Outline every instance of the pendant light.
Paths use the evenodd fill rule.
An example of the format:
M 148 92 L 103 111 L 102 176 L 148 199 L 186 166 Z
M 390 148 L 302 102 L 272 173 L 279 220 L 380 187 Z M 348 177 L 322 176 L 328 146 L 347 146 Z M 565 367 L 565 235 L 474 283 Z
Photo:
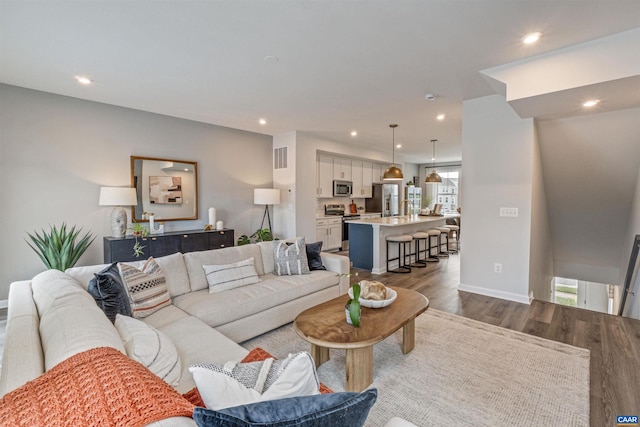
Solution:
M 395 128 L 399 125 L 395 124 L 388 125 L 393 129 L 392 146 L 392 150 L 393 155 L 392 162 L 391 166 L 387 169 L 385 171 L 383 175 L 383 180 L 389 181 L 392 180 L 403 180 L 403 174 L 401 170 L 396 166 L 395 161 Z
M 432 165 L 433 171 L 426 178 L 425 182 L 428 183 L 440 183 L 442 182 L 442 178 L 438 175 L 436 170 L 435 167 L 435 143 L 438 141 L 434 139 L 435 140 L 431 140 L 431 141 L 433 145 L 433 150 Z

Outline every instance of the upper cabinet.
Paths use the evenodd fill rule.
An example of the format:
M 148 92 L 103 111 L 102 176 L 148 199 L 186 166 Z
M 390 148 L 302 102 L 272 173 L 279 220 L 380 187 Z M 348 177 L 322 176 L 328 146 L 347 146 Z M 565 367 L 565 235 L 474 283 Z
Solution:
M 353 197 L 370 198 L 372 197 L 372 191 L 373 163 L 364 161 L 353 160 L 352 165 Z
M 329 198 L 333 197 L 333 192 L 334 158 L 328 155 L 317 155 L 317 187 L 316 194 L 318 198 Z
M 372 166 L 372 175 L 373 183 L 378 183 L 383 182 L 382 178 L 385 170 L 385 168 L 383 165 L 374 163 Z
M 352 163 L 351 159 L 338 157 L 334 157 L 333 170 L 333 176 L 335 180 L 341 180 L 352 181 Z
M 317 182 L 316 196 L 319 198 L 333 198 L 333 180 L 353 181 L 352 197 L 357 198 L 372 198 L 372 183 L 381 182 L 383 172 L 387 166 L 368 161 L 335 156 L 328 154 L 317 154 L 316 176 Z

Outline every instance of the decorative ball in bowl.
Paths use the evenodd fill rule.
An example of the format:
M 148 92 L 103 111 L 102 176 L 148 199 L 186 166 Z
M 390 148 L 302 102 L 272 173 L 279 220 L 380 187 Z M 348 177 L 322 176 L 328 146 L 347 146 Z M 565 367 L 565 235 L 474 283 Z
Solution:
M 371 308 L 380 308 L 388 306 L 396 300 L 397 296 L 397 292 L 390 288 L 385 287 L 381 282 L 362 280 L 361 282 L 360 280 L 361 292 L 359 300 L 361 306 Z M 353 298 L 353 289 L 349 288 L 348 293 L 350 298 Z

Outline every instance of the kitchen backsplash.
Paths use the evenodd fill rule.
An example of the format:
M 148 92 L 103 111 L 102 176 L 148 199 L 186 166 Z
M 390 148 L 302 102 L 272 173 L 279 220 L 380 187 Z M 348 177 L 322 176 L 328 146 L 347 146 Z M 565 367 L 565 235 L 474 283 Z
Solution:
M 365 198 L 357 198 L 337 197 L 335 198 L 330 198 L 316 199 L 316 216 L 323 216 L 326 203 L 327 204 L 345 204 L 345 209 L 347 212 L 352 201 L 357 205 L 359 213 L 365 213 Z

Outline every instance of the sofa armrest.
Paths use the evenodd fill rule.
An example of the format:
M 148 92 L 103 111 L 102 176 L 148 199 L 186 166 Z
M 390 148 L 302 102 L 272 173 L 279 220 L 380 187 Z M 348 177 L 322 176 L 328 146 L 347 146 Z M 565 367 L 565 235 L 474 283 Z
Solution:
M 350 273 L 350 259 L 346 256 L 325 252 L 321 252 L 322 261 L 327 270 L 334 272 L 339 275 L 345 275 L 340 278 L 339 289 L 340 295 L 346 294 L 349 287 L 349 278 L 345 276 Z
M 32 296 L 31 281 L 21 281 L 11 283 L 8 300 L 9 305 L 0 378 L 0 397 L 44 373 L 44 356 L 39 333 L 39 316 Z

